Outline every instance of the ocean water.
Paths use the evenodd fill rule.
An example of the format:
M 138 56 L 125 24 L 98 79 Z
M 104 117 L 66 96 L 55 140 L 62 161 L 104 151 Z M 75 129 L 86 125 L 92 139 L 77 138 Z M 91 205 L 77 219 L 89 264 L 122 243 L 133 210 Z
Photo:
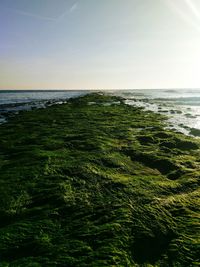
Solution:
M 185 134 L 190 134 L 192 129 L 200 130 L 200 90 L 195 89 L 163 90 L 151 90 L 146 89 L 144 90 L 120 90 L 106 91 L 110 94 L 121 96 L 125 99 L 125 104 L 141 107 L 147 110 L 166 115 L 168 119 L 166 127 L 177 130 Z M 90 92 L 86 90 L 82 91 L 68 91 L 64 90 L 60 91 L 57 90 L 53 91 L 19 91 L 15 90 L 11 91 L 0 91 L 0 123 L 5 122 L 7 114 L 16 114 L 21 110 L 29 110 L 35 108 L 44 108 L 48 105 L 66 102 L 68 98 L 81 96 Z
M 200 130 L 200 89 L 190 89 L 158 90 L 149 90 L 133 90 L 123 91 L 121 90 L 117 92 L 115 91 L 110 92 L 110 93 L 119 95 L 125 98 L 126 104 L 141 107 L 147 110 L 166 115 L 168 119 L 166 128 L 174 129 L 188 135 L 192 134 L 191 133 L 191 129 L 195 129 Z
M 67 99 L 71 97 L 75 97 L 83 94 L 87 92 L 88 91 L 77 91 L 57 90 L 30 90 L 25 91 L 21 90 L 9 90 L 11 91 L 0 90 L 0 105 L 5 104 L 15 104 L 36 102 L 40 101 L 49 100 L 53 100 L 55 99 L 60 100 Z
M 85 94 L 89 92 L 85 91 L 78 91 L 56 90 L 26 90 L 28 91 L 22 90 L 14 90 L 10 91 L 0 90 L 0 123 L 2 123 L 6 122 L 6 118 L 11 115 L 15 115 L 19 113 L 19 111 L 24 110 L 30 110 L 36 108 L 44 108 L 48 105 L 55 104 L 59 104 L 64 103 L 68 99 L 73 97 L 77 97 Z

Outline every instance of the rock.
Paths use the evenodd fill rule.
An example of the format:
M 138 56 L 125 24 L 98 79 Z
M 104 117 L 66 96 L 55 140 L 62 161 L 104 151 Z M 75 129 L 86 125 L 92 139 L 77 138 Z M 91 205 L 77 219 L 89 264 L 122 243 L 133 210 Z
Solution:
M 200 129 L 192 128 L 190 130 L 190 134 L 194 136 L 200 137 Z

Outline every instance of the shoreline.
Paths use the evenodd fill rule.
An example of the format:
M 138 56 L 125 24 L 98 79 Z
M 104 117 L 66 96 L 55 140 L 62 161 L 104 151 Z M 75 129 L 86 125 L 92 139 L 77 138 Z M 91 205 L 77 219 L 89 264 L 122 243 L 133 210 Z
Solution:
M 0 226 L 0 253 L 2 262 L 6 265 L 27 266 L 31 264 L 35 266 L 146 266 L 198 266 L 199 258 L 199 223 L 198 219 L 200 208 L 199 198 L 200 140 L 164 128 L 164 116 L 132 106 L 125 105 L 122 98 L 103 94 L 92 93 L 87 95 L 69 99 L 67 103 L 20 113 L 5 124 L 0 125 Z
M 5 123 L 8 117 L 11 117 L 16 115 L 20 112 L 24 110 L 26 111 L 39 108 L 45 108 L 53 104 L 61 104 L 66 102 L 69 98 L 92 93 L 102 93 L 106 95 L 118 96 L 124 98 L 127 105 L 131 105 L 144 108 L 144 110 L 148 111 L 152 111 L 157 114 L 161 114 L 168 118 L 167 121 L 168 124 L 166 128 L 179 132 L 189 136 L 196 137 L 200 137 L 200 128 L 198 127 L 199 123 L 198 119 L 200 115 L 198 112 L 199 109 L 195 107 L 196 103 L 192 103 L 184 105 L 183 102 L 189 100 L 200 99 L 195 97 L 186 97 L 186 91 L 184 97 L 180 97 L 177 90 L 165 90 L 160 94 L 165 98 L 156 98 L 153 94 L 156 92 L 151 90 L 116 91 L 97 91 L 93 90 L 76 91 L 74 96 L 61 95 L 58 97 L 60 93 L 67 93 L 71 94 L 72 91 L 66 90 L 59 90 L 58 92 L 50 90 L 46 92 L 43 90 L 36 91 L 32 90 L 25 91 L 25 96 L 28 92 L 27 98 L 21 97 L 20 101 L 16 102 L 12 102 L 10 97 L 7 96 L 7 101 L 11 101 L 10 103 L 4 103 L 0 104 L 0 124 Z M 49 99 L 45 99 L 45 94 L 48 92 L 53 93 Z M 180 98 L 182 102 L 181 106 L 179 104 L 175 100 Z M 172 95 L 168 98 L 166 98 L 168 92 Z M 147 91 L 151 91 L 148 97 Z M 173 98 L 173 94 L 176 94 L 176 98 Z M 31 92 L 34 95 L 30 95 Z M 13 95 L 13 101 L 15 100 Z
M 56 98 L 39 99 L 21 100 L 19 101 L 21 102 L 12 102 L 4 103 L 0 104 L 0 125 L 7 122 L 7 118 L 8 119 L 17 115 L 21 112 L 26 111 L 30 111 L 36 109 L 41 109 L 49 107 L 53 105 L 67 103 L 67 101 L 71 98 L 77 97 L 81 96 L 83 93 L 82 91 L 81 94 L 76 96 L 71 96 L 63 98 L 55 97 Z M 40 93 L 42 92 L 47 93 L 48 93 L 48 91 L 40 90 L 41 91 L 36 91 Z M 31 92 L 35 93 L 35 91 L 31 90 L 25 92 Z M 62 90 L 58 92 L 68 92 L 66 91 Z M 51 92 L 55 93 L 55 90 Z M 80 91 L 76 91 L 77 94 Z M 87 91 L 85 91 L 85 94 L 87 94 Z M 20 91 L 16 91 L 15 93 L 19 92 Z M 9 92 L 13 93 L 13 91 Z M 21 92 L 23 92 L 22 89 Z

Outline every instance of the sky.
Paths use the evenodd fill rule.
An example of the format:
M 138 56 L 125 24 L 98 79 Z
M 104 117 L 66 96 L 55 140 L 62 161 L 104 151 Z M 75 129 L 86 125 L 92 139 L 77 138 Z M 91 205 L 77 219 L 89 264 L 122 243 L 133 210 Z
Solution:
M 184 88 L 200 88 L 200 0 L 194 0 L 55 0 L 0 0 L 0 89 L 130 89 Z

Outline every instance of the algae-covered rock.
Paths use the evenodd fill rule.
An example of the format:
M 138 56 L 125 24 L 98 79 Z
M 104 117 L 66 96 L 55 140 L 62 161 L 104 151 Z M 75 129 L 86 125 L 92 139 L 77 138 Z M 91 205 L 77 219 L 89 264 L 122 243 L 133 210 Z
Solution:
M 200 135 L 200 130 L 195 128 L 191 128 L 190 131 L 190 133 L 191 135 L 199 137 Z
M 200 161 L 199 141 L 163 128 L 164 117 L 132 106 L 125 105 L 121 98 L 94 93 L 71 100 L 64 104 L 50 106 L 45 109 L 23 112 L 0 126 L 0 266 L 57 266 L 61 267 L 110 266 L 161 266 L 197 266 L 200 253 L 199 210 L 199 181 Z
M 187 140 L 183 140 L 178 138 L 175 138 L 171 140 L 164 141 L 159 145 L 172 149 L 178 149 L 187 151 L 190 150 L 194 150 L 199 149 L 199 145 L 196 142 Z

